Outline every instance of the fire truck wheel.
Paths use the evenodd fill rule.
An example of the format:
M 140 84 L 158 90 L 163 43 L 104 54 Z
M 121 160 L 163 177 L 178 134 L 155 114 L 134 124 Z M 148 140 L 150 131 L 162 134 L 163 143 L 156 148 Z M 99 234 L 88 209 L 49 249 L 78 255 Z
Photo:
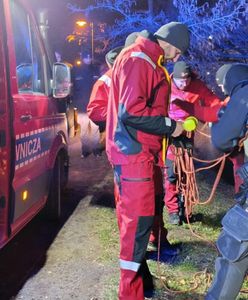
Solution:
M 61 186 L 63 174 L 64 162 L 63 157 L 62 155 L 58 155 L 52 172 L 52 176 L 51 180 L 49 193 L 46 205 L 45 204 L 44 213 L 46 218 L 50 220 L 59 220 L 59 219 L 61 215 Z

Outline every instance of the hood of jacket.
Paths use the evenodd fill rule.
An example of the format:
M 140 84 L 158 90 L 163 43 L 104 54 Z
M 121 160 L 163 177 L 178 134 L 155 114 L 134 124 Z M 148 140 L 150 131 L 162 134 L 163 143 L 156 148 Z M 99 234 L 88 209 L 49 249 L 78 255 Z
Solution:
M 139 33 L 140 35 L 141 36 L 150 40 L 158 44 L 157 38 L 151 33 L 147 30 L 143 30 Z
M 223 86 L 225 94 L 230 96 L 245 85 L 248 85 L 248 65 L 246 64 L 233 64 L 227 71 L 224 75 Z

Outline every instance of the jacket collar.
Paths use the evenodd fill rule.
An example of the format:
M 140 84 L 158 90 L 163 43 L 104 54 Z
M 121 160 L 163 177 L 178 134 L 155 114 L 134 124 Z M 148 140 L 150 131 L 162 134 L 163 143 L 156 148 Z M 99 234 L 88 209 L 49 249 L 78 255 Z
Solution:
M 163 50 L 159 45 L 156 40 L 151 40 L 148 35 L 148 37 L 145 37 L 141 35 L 136 39 L 135 45 L 140 46 L 141 50 L 145 53 L 157 64 L 158 60 L 161 55 L 164 55 L 164 51 Z

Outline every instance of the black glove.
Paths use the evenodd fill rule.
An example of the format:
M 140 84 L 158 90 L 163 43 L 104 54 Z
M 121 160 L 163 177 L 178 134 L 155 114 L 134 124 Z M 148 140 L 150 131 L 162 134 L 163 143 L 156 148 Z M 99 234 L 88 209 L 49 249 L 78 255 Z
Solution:
M 175 147 L 179 148 L 183 148 L 188 150 L 192 150 L 193 148 L 193 143 L 192 139 L 189 138 L 183 135 L 177 137 L 173 137 L 172 139 L 172 143 Z

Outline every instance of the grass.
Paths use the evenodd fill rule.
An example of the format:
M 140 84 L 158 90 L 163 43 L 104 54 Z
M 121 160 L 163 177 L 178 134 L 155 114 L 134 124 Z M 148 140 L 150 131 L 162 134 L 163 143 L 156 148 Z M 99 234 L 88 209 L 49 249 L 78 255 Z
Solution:
M 116 217 L 115 212 L 112 208 L 108 208 L 96 206 L 95 208 L 94 206 L 89 209 L 90 218 L 96 221 L 92 225 L 92 230 L 94 234 L 98 237 L 102 248 L 101 255 L 98 260 L 103 263 L 115 262 L 116 263 L 118 255 L 119 247 L 119 238 Z
M 156 295 L 151 299 L 175 299 L 186 300 L 203 299 L 209 285 L 209 275 L 211 280 L 214 272 L 214 262 L 217 255 L 217 251 L 213 246 L 221 230 L 221 219 L 227 210 L 234 204 L 233 200 L 233 186 L 227 184 L 222 180 L 218 187 L 213 203 L 205 206 L 199 205 L 195 208 L 194 213 L 199 213 L 203 214 L 203 218 L 201 222 L 192 223 L 192 230 L 204 238 L 200 239 L 191 233 L 188 223 L 181 226 L 169 225 L 167 221 L 167 215 L 164 211 L 164 218 L 165 224 L 169 231 L 168 238 L 172 243 L 182 242 L 182 252 L 176 260 L 172 263 L 160 263 L 150 260 L 148 262 L 149 268 L 156 279 Z M 117 299 L 118 280 L 119 275 L 118 268 L 118 259 L 119 239 L 116 218 L 114 209 L 98 206 L 91 206 L 90 213 L 96 222 L 94 222 L 92 230 L 98 237 L 102 246 L 102 254 L 99 260 L 104 264 L 116 264 L 115 271 L 111 274 L 106 283 L 106 292 L 103 300 L 113 300 Z M 199 174 L 197 178 L 202 199 L 206 199 L 210 193 L 212 184 L 210 176 Z M 248 295 L 241 293 L 238 299 L 242 300 L 248 299 Z M 248 288 L 248 281 L 246 279 L 243 288 Z M 194 287 L 194 291 L 189 291 Z M 174 293 L 171 291 L 179 291 Z

